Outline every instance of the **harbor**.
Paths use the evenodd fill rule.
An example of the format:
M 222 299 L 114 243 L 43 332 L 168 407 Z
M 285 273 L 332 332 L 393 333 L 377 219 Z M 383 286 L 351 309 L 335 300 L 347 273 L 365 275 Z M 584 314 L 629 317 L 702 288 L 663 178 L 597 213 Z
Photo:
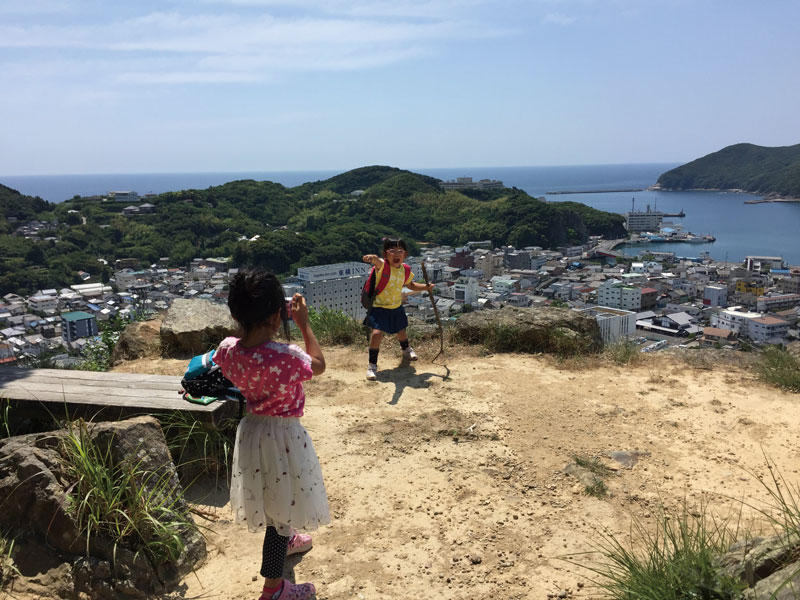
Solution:
M 716 241 L 716 237 L 710 234 L 694 234 L 689 232 L 677 231 L 666 233 L 663 230 L 659 233 L 653 233 L 645 232 L 641 234 L 633 234 L 625 243 L 633 244 L 642 243 L 690 243 L 694 244 L 707 243 L 712 243 Z

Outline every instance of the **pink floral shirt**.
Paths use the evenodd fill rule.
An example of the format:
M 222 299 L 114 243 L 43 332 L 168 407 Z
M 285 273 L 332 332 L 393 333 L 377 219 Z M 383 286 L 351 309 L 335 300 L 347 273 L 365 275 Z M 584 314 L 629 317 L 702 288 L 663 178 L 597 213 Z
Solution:
M 253 414 L 286 417 L 299 417 L 303 415 L 305 396 L 302 382 L 312 378 L 311 357 L 296 345 L 271 341 L 256 347 L 248 348 L 240 346 L 240 339 L 235 337 L 227 337 L 220 343 L 213 357 L 214 362 L 219 365 L 223 373 L 243 394 L 247 400 L 247 411 Z

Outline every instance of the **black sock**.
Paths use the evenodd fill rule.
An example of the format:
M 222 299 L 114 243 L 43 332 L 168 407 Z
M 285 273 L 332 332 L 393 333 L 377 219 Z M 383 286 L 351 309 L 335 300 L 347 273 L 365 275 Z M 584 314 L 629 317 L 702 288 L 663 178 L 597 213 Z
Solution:
M 399 342 L 402 350 L 406 350 L 409 346 L 409 340 L 407 339 Z
M 370 348 L 369 351 L 369 363 L 372 364 L 377 365 L 378 356 L 379 352 L 379 349 L 374 349 Z

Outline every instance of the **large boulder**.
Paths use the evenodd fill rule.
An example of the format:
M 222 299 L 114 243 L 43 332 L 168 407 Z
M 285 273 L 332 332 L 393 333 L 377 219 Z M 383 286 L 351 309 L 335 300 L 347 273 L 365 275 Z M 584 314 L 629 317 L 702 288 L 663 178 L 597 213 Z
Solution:
M 134 468 L 134 486 L 150 497 L 163 500 L 155 516 L 159 521 L 186 520 L 188 524 L 177 532 L 182 550 L 177 559 L 154 558 L 125 542 L 116 542 L 103 531 L 93 532 L 88 541 L 75 518 L 69 497 L 75 483 L 65 464 L 62 448 L 68 439 L 66 430 L 8 438 L 0 442 L 0 527 L 13 532 L 26 532 L 26 557 L 55 552 L 58 562 L 68 565 L 71 576 L 59 578 L 62 584 L 74 586 L 72 590 L 60 590 L 51 597 L 74 597 L 81 592 L 93 598 L 140 598 L 162 593 L 206 557 L 205 542 L 193 523 L 159 423 L 152 417 L 138 417 L 119 422 L 71 425 L 79 439 L 92 440 L 107 468 L 114 469 Z M 29 583 L 35 588 L 38 580 L 21 580 L 15 583 L 15 590 L 24 591 Z
M 112 363 L 117 364 L 123 361 L 149 357 L 157 357 L 161 355 L 161 345 L 160 330 L 164 317 L 164 313 L 160 313 L 147 321 L 133 322 L 127 325 L 115 345 L 112 355 Z
M 592 353 L 602 349 L 603 344 L 598 325 L 594 318 L 570 309 L 546 307 L 540 308 L 520 308 L 507 306 L 497 310 L 484 310 L 468 313 L 459 317 L 455 324 L 457 337 L 465 342 L 484 345 L 493 351 L 544 353 L 553 353 L 565 356 Z
M 204 353 L 213 348 L 225 337 L 234 333 L 238 327 L 231 317 L 227 306 L 202 299 L 175 299 L 166 313 L 160 329 L 162 355 L 166 357 L 185 358 Z

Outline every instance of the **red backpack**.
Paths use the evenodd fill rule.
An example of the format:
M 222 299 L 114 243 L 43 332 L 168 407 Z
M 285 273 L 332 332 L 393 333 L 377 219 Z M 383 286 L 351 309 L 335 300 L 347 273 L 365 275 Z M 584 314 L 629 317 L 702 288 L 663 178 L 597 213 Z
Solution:
M 376 296 L 383 291 L 390 279 L 391 275 L 391 269 L 384 261 L 384 266 L 381 271 L 381 273 L 376 286 L 376 268 L 373 266 L 370 272 L 369 276 L 362 289 L 361 298 L 362 306 L 369 311 L 372 307 Z M 404 277 L 404 284 L 408 281 L 411 274 L 411 267 L 407 264 L 403 263 L 405 279 Z

